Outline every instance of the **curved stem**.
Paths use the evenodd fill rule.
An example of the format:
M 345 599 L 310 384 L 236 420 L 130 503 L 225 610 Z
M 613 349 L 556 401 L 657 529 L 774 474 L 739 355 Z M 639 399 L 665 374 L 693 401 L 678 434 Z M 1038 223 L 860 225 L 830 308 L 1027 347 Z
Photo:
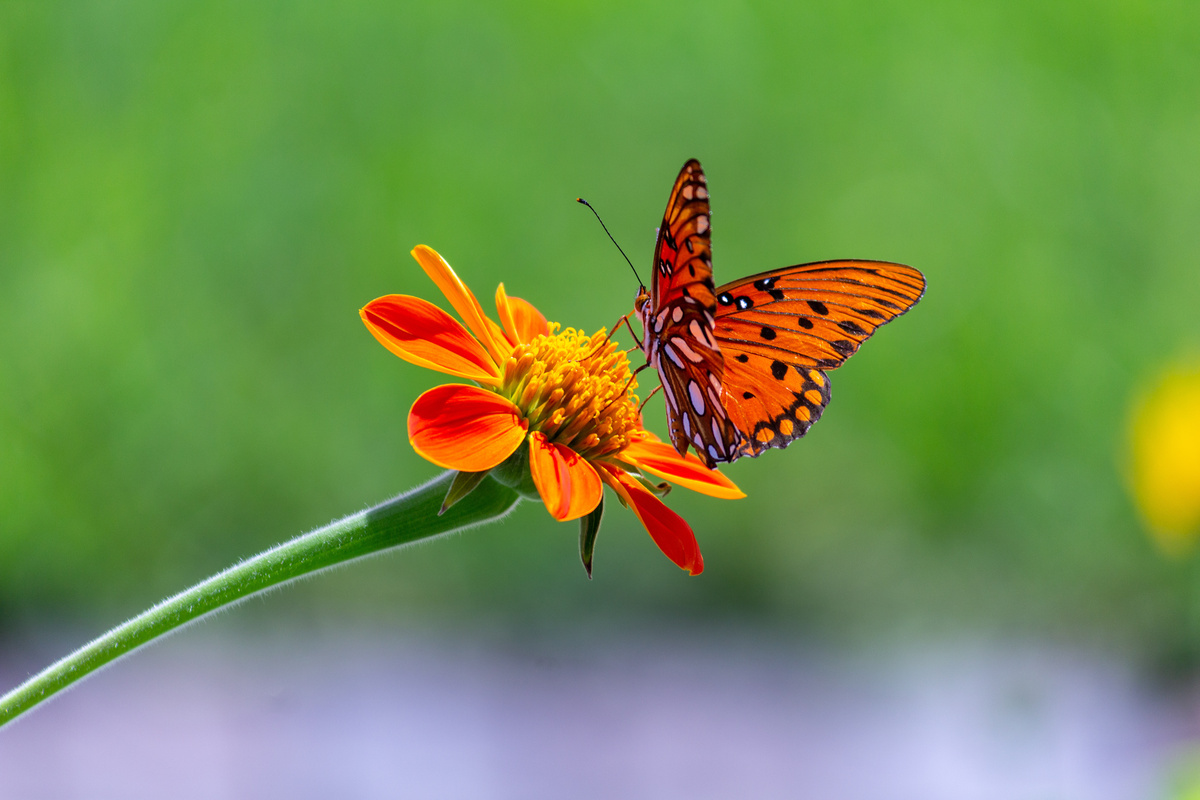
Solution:
M 492 480 L 485 480 L 473 492 L 442 515 L 438 514 L 454 473 L 446 473 L 418 487 L 370 509 L 349 516 L 277 546 L 237 564 L 160 603 L 87 644 L 0 697 L 0 727 L 99 668 L 168 633 L 224 607 L 312 573 L 391 548 L 501 519 L 520 501 L 516 492 Z

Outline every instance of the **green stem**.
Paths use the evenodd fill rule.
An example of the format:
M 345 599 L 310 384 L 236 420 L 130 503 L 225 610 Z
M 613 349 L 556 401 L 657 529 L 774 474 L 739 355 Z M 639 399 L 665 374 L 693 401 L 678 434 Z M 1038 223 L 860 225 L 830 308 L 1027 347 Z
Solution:
M 450 472 L 366 511 L 359 512 L 275 547 L 223 571 L 162 602 L 103 635 L 50 666 L 0 698 L 0 726 L 6 724 L 97 669 L 181 627 L 229 605 L 301 577 L 390 548 L 502 519 L 520 500 L 516 492 L 492 480 L 485 480 L 468 496 L 439 517 L 438 512 L 455 473 Z

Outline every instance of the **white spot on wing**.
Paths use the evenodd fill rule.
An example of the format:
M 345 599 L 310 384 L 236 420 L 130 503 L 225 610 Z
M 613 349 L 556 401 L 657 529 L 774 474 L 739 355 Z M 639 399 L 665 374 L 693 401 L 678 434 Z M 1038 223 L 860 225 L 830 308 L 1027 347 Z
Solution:
M 709 227 L 709 219 L 707 215 L 701 215 L 696 218 L 696 231 L 699 235 L 705 233 Z
M 702 363 L 703 357 L 694 351 L 686 341 L 680 337 L 672 337 L 670 341 L 684 356 L 694 363 Z
M 677 416 L 679 412 L 679 405 L 669 382 L 663 381 L 661 383 L 665 397 L 672 413 Z
M 705 403 L 702 391 L 698 383 L 694 379 L 688 383 L 688 391 L 692 406 L 698 415 L 704 416 L 705 411 Z
M 692 434 L 691 429 L 690 423 L 690 419 L 688 415 L 684 415 L 682 418 L 683 428 L 686 435 L 690 438 Z
M 701 325 L 698 319 L 693 318 L 689 323 L 688 330 L 697 341 L 706 341 L 706 337 L 704 333 L 704 326 Z
M 712 428 L 715 442 L 720 444 L 722 453 L 725 449 L 725 444 L 719 418 L 714 416 L 712 420 Z
M 680 369 L 684 369 L 684 363 L 669 343 L 662 346 L 663 351 L 675 366 Z
M 672 310 L 672 320 L 674 323 L 678 323 L 681 321 L 683 314 L 683 309 L 679 306 L 675 306 Z
M 708 451 L 710 458 L 715 461 L 720 459 L 721 455 L 711 443 L 708 447 Z

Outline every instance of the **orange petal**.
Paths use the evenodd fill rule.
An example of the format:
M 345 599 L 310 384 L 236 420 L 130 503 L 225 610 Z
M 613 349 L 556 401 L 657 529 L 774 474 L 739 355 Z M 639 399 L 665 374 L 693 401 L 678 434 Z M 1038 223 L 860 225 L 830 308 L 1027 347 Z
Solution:
M 498 313 L 507 337 L 514 345 L 531 342 L 537 335 L 549 335 L 549 324 L 541 313 L 531 304 L 520 298 L 507 296 L 502 282 L 497 289 L 496 302 Z
M 421 456 L 442 467 L 461 471 L 478 472 L 496 467 L 515 451 L 525 438 L 527 425 L 516 406 L 507 399 L 479 387 L 450 384 L 436 387 L 423 393 L 412 406 L 408 420 L 410 443 Z
M 660 441 L 645 438 L 633 442 L 620 452 L 619 457 L 638 468 L 663 478 L 680 486 L 721 499 L 738 499 L 747 496 L 728 477 L 717 471 L 708 469 L 690 450 L 686 456 L 680 456 L 672 446 Z
M 543 434 L 536 431 L 530 434 L 530 467 L 532 478 L 549 512 L 559 521 L 567 521 L 579 518 L 593 511 L 600 502 L 603 489 L 599 476 L 590 464 L 567 446 L 549 442 Z
M 391 352 L 414 364 L 483 383 L 499 385 L 501 376 L 490 356 L 459 322 L 436 306 L 420 298 L 400 295 L 388 295 L 372 301 L 360 310 L 360 316 L 372 334 Z
M 507 345 L 508 339 L 507 335 L 502 327 L 491 319 L 485 317 L 484 320 L 493 337 L 498 341 L 505 342 Z
M 620 469 L 601 463 L 599 467 L 601 476 L 633 510 L 661 551 L 678 566 L 693 575 L 699 575 L 703 570 L 703 559 L 693 532 L 688 523 L 672 511 L 635 479 Z
M 512 350 L 511 346 L 501 337 L 496 336 L 473 293 L 468 289 L 445 260 L 434 250 L 424 245 L 419 245 L 410 252 L 447 298 L 471 331 L 486 348 L 497 364 L 503 364 Z

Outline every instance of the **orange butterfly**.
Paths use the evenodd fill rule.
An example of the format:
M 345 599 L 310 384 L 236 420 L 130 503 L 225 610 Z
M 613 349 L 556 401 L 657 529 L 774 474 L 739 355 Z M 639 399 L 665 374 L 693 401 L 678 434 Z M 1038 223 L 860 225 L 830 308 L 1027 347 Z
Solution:
M 854 260 L 817 262 L 760 273 L 713 289 L 709 202 L 705 176 L 697 159 L 686 162 L 675 182 L 658 234 L 650 292 L 642 287 L 634 304 L 645 336 L 641 344 L 649 366 L 656 367 L 665 397 L 671 441 L 681 455 L 691 445 L 709 467 L 785 446 L 806 433 L 830 401 L 830 381 L 824 371 L 838 367 L 880 326 L 909 310 L 924 295 L 925 277 L 915 268 L 887 262 Z

